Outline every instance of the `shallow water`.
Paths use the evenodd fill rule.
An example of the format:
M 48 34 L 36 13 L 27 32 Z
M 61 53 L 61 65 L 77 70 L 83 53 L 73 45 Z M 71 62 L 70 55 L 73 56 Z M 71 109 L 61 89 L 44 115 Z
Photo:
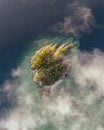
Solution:
M 17 97 L 18 107 L 11 111 L 11 113 L 6 120 L 5 119 L 2 123 L 3 128 L 7 127 L 7 130 L 63 130 L 103 130 L 104 128 L 104 110 L 103 108 L 104 104 L 103 97 L 104 99 L 103 90 L 103 79 L 102 72 L 104 72 L 104 69 L 100 70 L 103 65 L 103 60 L 102 59 L 102 63 L 97 62 L 104 57 L 102 52 L 100 53 L 96 52 L 96 51 L 92 54 L 81 52 L 77 49 L 75 49 L 70 52 L 70 56 L 66 58 L 71 58 L 72 66 L 71 72 L 69 74 L 66 78 L 57 83 L 52 86 L 52 91 L 50 94 L 46 95 L 40 95 L 37 84 L 32 81 L 32 76 L 33 72 L 30 68 L 29 62 L 30 58 L 34 53 L 35 51 L 41 47 L 43 41 L 54 42 L 58 42 L 62 44 L 65 40 L 64 38 L 60 40 L 60 37 L 56 37 L 55 39 L 48 37 L 40 40 L 34 41 L 37 43 L 38 41 L 39 45 L 38 46 L 34 46 L 34 45 L 27 49 L 24 56 L 22 58 L 21 63 L 19 67 L 20 73 L 19 78 Z M 96 73 L 101 76 L 100 77 L 100 81 L 99 79 L 96 75 Z M 97 53 L 98 57 L 95 56 L 95 53 Z M 102 88 L 98 89 L 101 84 Z M 87 59 L 87 58 L 91 57 L 91 60 Z M 3 122 L 5 123 L 5 127 L 3 126 Z M 96 66 L 97 63 L 100 63 Z M 97 66 L 100 66 L 100 68 L 98 67 Z

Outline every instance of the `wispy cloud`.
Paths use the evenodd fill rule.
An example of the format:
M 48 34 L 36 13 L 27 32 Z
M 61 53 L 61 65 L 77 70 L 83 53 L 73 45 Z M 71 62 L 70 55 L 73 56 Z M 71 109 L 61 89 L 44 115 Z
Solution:
M 80 2 L 74 1 L 76 2 L 70 3 L 67 7 L 67 12 L 70 12 L 66 14 L 68 15 L 64 17 L 63 21 L 61 21 L 52 26 L 53 30 L 57 32 L 64 33 L 66 34 L 71 33 L 76 36 L 79 36 L 81 33 L 90 32 L 92 26 L 93 27 L 95 26 L 95 22 L 94 17 L 92 13 L 91 9 L 84 4 Z

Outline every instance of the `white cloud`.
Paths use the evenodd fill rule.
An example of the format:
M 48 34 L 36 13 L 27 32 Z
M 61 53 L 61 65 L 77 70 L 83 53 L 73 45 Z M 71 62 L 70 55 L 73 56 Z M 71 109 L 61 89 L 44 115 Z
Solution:
M 19 84 L 18 78 L 20 74 L 20 72 L 19 68 L 15 69 L 12 69 L 11 72 L 11 78 L 10 79 L 6 79 L 4 83 L 3 82 L 1 91 L 5 93 L 6 93 L 6 94 L 8 101 L 10 101 L 12 105 L 16 103 L 17 99 L 16 99 L 18 94 L 18 90 L 20 85 Z
M 63 21 L 61 21 L 52 26 L 53 30 L 57 32 L 64 33 L 66 34 L 71 33 L 76 36 L 77 35 L 78 37 L 81 33 L 88 32 L 91 30 L 91 26 L 95 27 L 93 26 L 95 26 L 95 22 L 94 17 L 90 8 L 86 6 L 80 2 L 75 1 L 75 2 L 69 4 L 67 8 L 67 12 L 69 12 L 69 16 L 67 13 L 67 16 L 64 17 Z
M 74 55 L 73 60 L 73 66 L 75 67 L 73 71 L 75 78 L 76 82 L 84 86 L 84 85 L 87 86 L 92 87 L 90 86 L 96 87 L 94 88 L 100 91 L 100 92 L 104 94 L 104 77 L 103 72 L 104 74 L 104 69 L 103 65 L 104 63 L 103 56 L 104 58 L 104 53 L 97 49 L 94 50 L 94 51 L 90 53 L 86 52 L 83 52 L 83 53 L 79 51 L 78 51 L 76 55 Z
M 19 76 L 20 75 L 20 71 L 18 67 L 17 69 L 12 69 L 11 76 L 14 78 Z
M 53 130 L 59 129 L 60 130 L 68 130 L 66 129 L 75 130 L 86 129 L 91 130 L 95 129 L 96 130 L 100 129 L 102 130 L 104 129 L 103 125 L 104 119 L 103 120 L 104 112 L 104 108 L 103 110 L 104 102 L 103 103 L 104 95 L 104 75 L 103 77 L 104 71 L 104 66 L 103 68 L 104 63 L 103 56 L 104 58 L 104 53 L 99 50 L 95 49 L 94 51 L 90 53 L 88 52 L 72 51 L 71 55 L 72 69 L 71 68 L 70 76 L 65 79 L 54 86 L 52 92 L 49 97 L 45 95 L 39 99 L 38 90 L 33 88 L 34 84 L 31 88 L 30 84 L 32 83 L 28 84 L 30 81 L 26 79 L 23 83 L 24 80 L 19 83 L 18 80 L 19 77 L 15 77 L 15 72 L 17 76 L 18 69 L 11 72 L 13 75 L 13 79 L 7 79 L 3 85 L 4 86 L 4 90 L 7 94 L 10 101 L 13 102 L 14 97 L 18 103 L 16 107 L 10 109 L 12 110 L 6 115 L 5 114 L 5 118 L 2 118 L 0 122 L 0 129 L 13 130 L 28 130 L 33 129 L 38 130 L 43 128 L 44 130 L 44 127 L 49 129 L 51 123 L 51 128 L 53 128 Z M 24 71 L 24 78 L 29 75 L 28 71 Z M 17 91 L 15 94 L 15 90 Z M 25 70 L 20 70 L 23 71 Z

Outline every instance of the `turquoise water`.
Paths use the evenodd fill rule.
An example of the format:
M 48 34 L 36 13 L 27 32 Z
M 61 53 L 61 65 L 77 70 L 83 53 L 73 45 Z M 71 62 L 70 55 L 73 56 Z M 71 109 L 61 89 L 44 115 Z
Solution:
M 30 58 L 34 53 L 37 50 L 42 46 L 44 42 L 54 43 L 58 42 L 56 43 L 62 44 L 68 41 L 70 42 L 70 41 L 74 43 L 78 43 L 78 41 L 71 38 L 58 36 L 52 37 L 54 36 L 48 36 L 44 37 L 41 37 L 35 40 L 31 46 L 27 48 L 26 52 L 22 58 L 20 66 L 20 75 L 19 79 L 20 85 L 18 99 L 19 108 L 22 114 L 21 119 L 21 123 L 24 119 L 25 120 L 26 126 L 26 130 L 103 130 L 104 126 L 104 111 L 103 107 L 104 105 L 103 101 L 102 96 L 99 91 L 97 91 L 98 95 L 93 91 L 90 88 L 90 83 L 88 84 L 84 84 L 81 82 L 77 82 L 77 79 L 81 80 L 78 76 L 80 73 L 81 66 L 79 70 L 78 71 L 78 67 L 80 66 L 78 59 L 78 49 L 76 48 L 71 52 L 72 64 L 72 69 L 70 73 L 67 78 L 62 80 L 59 84 L 54 85 L 54 89 L 50 95 L 49 96 L 45 95 L 42 96 L 39 94 L 37 84 L 32 81 L 32 76 L 33 72 L 30 68 L 29 63 Z M 22 123 L 21 127 L 22 128 L 25 126 Z

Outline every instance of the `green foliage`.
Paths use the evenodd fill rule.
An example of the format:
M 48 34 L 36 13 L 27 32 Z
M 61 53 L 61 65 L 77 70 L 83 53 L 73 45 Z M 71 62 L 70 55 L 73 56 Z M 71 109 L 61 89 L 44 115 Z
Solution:
M 34 70 L 36 70 L 36 72 L 33 77 L 33 81 L 39 82 L 40 80 L 43 86 L 46 85 L 51 85 L 53 84 L 58 80 L 64 76 L 66 71 L 67 71 L 68 66 L 65 62 L 64 64 L 63 58 L 64 60 L 65 52 L 66 52 L 71 48 L 73 47 L 73 44 L 67 43 L 65 44 L 64 44 L 59 47 L 58 46 L 57 44 L 48 44 L 44 46 L 39 50 L 35 53 L 33 57 L 31 57 L 30 63 L 30 67 Z

